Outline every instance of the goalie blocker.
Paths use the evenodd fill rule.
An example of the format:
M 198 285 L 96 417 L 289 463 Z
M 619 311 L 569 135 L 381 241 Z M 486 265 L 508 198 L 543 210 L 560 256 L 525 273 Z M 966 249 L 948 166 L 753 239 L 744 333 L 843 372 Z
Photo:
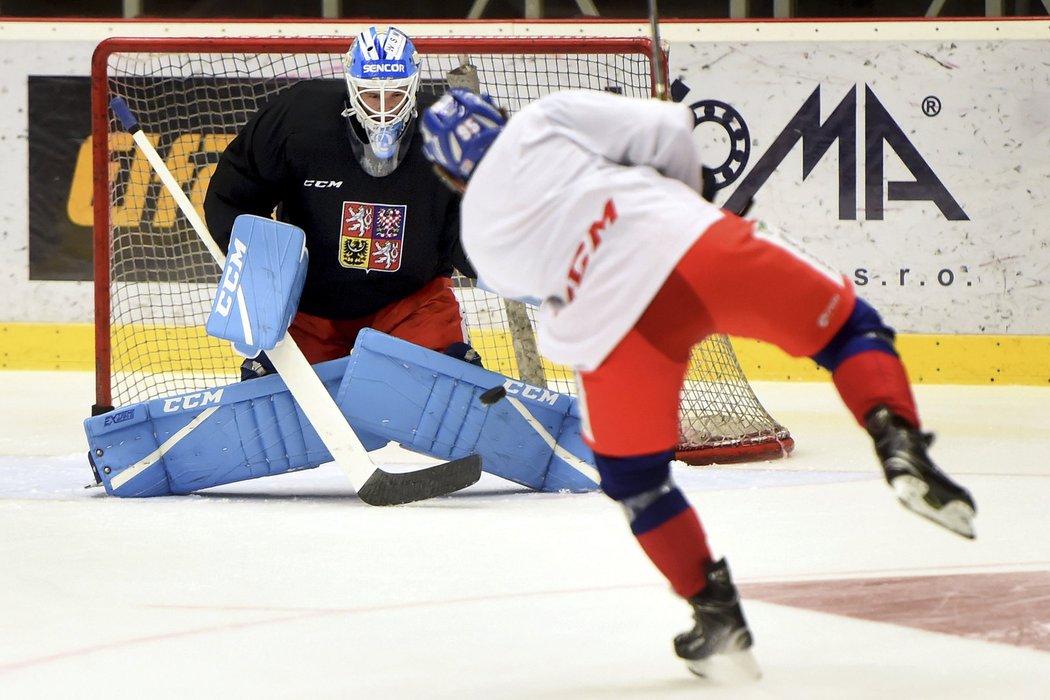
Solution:
M 412 450 L 440 459 L 454 459 L 480 453 L 485 471 L 538 491 L 595 491 L 598 478 L 591 453 L 582 440 L 577 402 L 573 397 L 535 387 L 366 328 L 358 337 L 353 356 L 315 365 L 316 372 L 367 449 L 374 450 L 393 440 Z M 277 374 L 246 382 L 142 403 L 84 420 L 94 470 L 109 495 L 135 497 L 181 494 L 228 483 L 311 468 L 332 458 Z M 488 405 L 480 398 L 501 385 L 507 394 Z
M 308 257 L 304 230 L 292 225 L 267 218 L 245 214 L 237 217 L 232 228 L 228 254 L 224 262 L 222 276 L 213 300 L 212 309 L 205 326 L 208 335 L 230 341 L 237 353 L 252 359 L 265 350 L 272 350 L 283 338 L 296 312 L 306 278 Z

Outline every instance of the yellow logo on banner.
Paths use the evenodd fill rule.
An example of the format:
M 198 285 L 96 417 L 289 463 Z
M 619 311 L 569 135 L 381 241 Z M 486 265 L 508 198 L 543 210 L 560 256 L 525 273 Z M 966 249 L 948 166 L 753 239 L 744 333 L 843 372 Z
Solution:
M 130 134 L 121 132 L 109 134 L 109 151 L 120 159 L 110 161 L 108 179 L 111 190 L 119 183 L 124 184 L 121 200 L 112 206 L 110 211 L 111 225 L 117 227 L 140 226 L 146 213 L 147 197 L 160 184 L 146 158 L 136 148 Z M 177 137 L 166 150 L 165 163 L 174 177 L 185 188 L 189 185 L 188 196 L 196 207 L 201 208 L 215 166 L 212 162 L 201 166 L 194 157 L 201 153 L 221 153 L 236 135 L 227 133 L 211 134 L 186 133 Z M 67 203 L 67 215 L 74 224 L 91 228 L 93 224 L 93 181 L 92 160 L 93 138 L 89 136 L 81 143 Z M 158 228 L 170 228 L 174 226 L 178 212 L 178 207 L 171 195 L 161 188 L 149 224 Z M 120 161 L 130 162 L 129 168 L 122 172 Z M 156 136 L 147 134 L 151 143 L 156 144 Z

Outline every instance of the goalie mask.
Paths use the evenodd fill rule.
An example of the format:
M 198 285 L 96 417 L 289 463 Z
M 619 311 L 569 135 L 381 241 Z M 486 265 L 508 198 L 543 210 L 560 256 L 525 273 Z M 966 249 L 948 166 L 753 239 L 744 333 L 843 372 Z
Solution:
M 373 25 L 358 35 L 344 58 L 349 107 L 341 113 L 348 119 L 351 144 L 361 165 L 371 176 L 382 177 L 394 171 L 402 159 L 411 137 L 411 126 L 416 114 L 416 95 L 419 79 L 419 57 L 410 39 L 398 29 L 389 26 L 386 32 L 378 32 Z
M 457 189 L 462 189 L 473 171 L 506 123 L 506 115 L 492 100 L 488 95 L 478 95 L 464 88 L 453 88 L 425 111 L 421 123 L 421 130 L 424 137 L 423 152 L 427 159 L 439 169 L 439 173 L 452 178 Z

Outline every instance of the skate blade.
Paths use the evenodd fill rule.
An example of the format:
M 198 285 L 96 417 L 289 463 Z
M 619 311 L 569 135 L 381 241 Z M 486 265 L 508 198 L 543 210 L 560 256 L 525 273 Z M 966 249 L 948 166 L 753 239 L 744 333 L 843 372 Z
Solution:
M 686 660 L 686 666 L 693 674 L 717 683 L 734 684 L 754 681 L 761 678 L 761 671 L 751 650 L 744 650 L 715 654 L 701 660 Z
M 901 475 L 893 480 L 892 485 L 901 503 L 910 510 L 968 539 L 975 539 L 976 535 L 974 526 L 975 510 L 966 503 L 956 500 L 939 509 L 933 507 L 924 499 L 930 485 L 915 476 Z

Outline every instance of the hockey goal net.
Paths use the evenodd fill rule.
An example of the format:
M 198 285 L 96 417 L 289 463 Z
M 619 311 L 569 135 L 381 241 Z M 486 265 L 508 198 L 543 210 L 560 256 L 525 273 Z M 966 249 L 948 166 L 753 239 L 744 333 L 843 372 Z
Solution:
M 98 45 L 92 65 L 95 247 L 96 412 L 165 395 L 193 392 L 238 380 L 240 360 L 225 343 L 207 337 L 203 329 L 220 270 L 107 107 L 112 97 L 123 97 L 193 203 L 200 209 L 214 166 L 225 147 L 257 107 L 299 80 L 342 79 L 342 57 L 351 41 L 346 38 L 286 38 L 110 39 Z M 564 88 L 606 90 L 634 96 L 652 95 L 651 44 L 647 39 L 537 38 L 413 38 L 422 58 L 421 90 L 442 92 L 460 67 L 472 65 L 482 88 L 512 113 L 539 96 Z M 695 464 L 781 457 L 793 447 L 792 437 L 761 406 L 742 371 L 727 338 L 718 335 L 697 346 L 682 399 L 679 457 Z M 488 368 L 563 392 L 575 391 L 572 372 L 544 361 L 536 353 L 532 309 L 498 299 L 461 278 L 457 287 L 468 335 Z

